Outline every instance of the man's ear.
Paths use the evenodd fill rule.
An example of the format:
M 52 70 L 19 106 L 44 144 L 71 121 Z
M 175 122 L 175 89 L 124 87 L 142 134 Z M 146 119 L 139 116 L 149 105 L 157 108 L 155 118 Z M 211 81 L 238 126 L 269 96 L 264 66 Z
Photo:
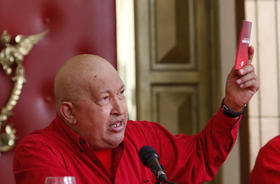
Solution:
M 74 125 L 78 122 L 77 121 L 73 112 L 73 104 L 70 102 L 61 102 L 59 109 L 61 115 L 70 125 Z

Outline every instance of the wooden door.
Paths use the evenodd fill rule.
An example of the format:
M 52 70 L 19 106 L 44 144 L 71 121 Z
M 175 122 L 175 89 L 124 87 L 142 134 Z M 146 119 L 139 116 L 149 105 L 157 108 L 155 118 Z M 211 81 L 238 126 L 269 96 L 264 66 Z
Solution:
M 192 134 L 201 130 L 211 116 L 216 110 L 219 93 L 218 87 L 220 82 L 217 73 L 215 72 L 218 68 L 217 50 L 217 40 L 213 40 L 216 34 L 216 26 L 211 24 L 214 15 L 210 10 L 212 5 L 208 1 L 182 0 L 142 0 L 136 2 L 136 59 L 137 87 L 138 119 L 146 119 L 163 123 L 168 128 L 174 133 L 182 132 Z
M 195 134 L 203 128 L 209 119 L 216 111 L 220 103 L 220 84 L 219 75 L 218 42 L 217 37 L 218 33 L 217 18 L 217 2 L 205 0 L 140 0 L 135 2 L 136 30 L 136 51 L 137 109 L 138 119 L 155 121 L 161 123 L 173 133 Z

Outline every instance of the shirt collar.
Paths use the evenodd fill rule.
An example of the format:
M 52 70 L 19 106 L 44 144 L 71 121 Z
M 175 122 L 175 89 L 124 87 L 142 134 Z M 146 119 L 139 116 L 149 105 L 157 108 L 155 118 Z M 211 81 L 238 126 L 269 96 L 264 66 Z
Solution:
M 69 139 L 75 143 L 76 146 L 77 144 L 80 150 L 84 150 L 86 148 L 84 147 L 89 147 L 89 145 L 87 141 L 80 135 L 72 130 L 56 113 L 56 119 L 55 117 L 54 124 L 57 129 L 58 127 L 59 132 L 64 132 Z

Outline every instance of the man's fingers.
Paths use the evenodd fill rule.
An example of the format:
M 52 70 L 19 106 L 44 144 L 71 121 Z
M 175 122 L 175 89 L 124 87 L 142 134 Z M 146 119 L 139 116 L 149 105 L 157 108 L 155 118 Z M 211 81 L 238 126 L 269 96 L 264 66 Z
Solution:
M 241 75 L 242 76 L 247 74 L 251 72 L 254 72 L 254 66 L 251 64 L 249 64 L 244 67 L 238 70 L 239 75 Z
M 254 67 L 252 64 L 250 64 L 246 66 L 238 71 L 240 75 L 240 79 L 239 77 L 236 82 L 241 88 L 251 88 L 255 90 L 258 90 L 258 84 L 257 75 L 255 74 Z
M 259 89 L 259 84 L 257 80 L 250 80 L 246 82 L 241 84 L 240 87 L 241 88 L 245 89 L 243 88 L 249 88 L 255 92 Z
M 239 78 L 236 82 L 238 82 L 236 83 L 240 85 L 245 83 L 249 81 L 256 80 L 257 80 L 257 77 L 255 73 L 253 72 L 252 72 L 248 73 L 249 74 L 242 76 L 244 77 Z

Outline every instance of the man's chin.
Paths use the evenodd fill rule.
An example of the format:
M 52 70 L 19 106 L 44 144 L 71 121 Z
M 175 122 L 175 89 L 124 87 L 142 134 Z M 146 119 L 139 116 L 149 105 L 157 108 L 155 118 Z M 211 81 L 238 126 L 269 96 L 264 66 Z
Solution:
M 124 134 L 120 135 L 111 137 L 112 139 L 110 141 L 110 145 L 113 147 L 111 148 L 116 148 L 117 147 L 123 142 L 124 138 Z
M 124 132 L 120 133 L 116 133 L 110 134 L 108 135 L 107 133 L 106 137 L 105 137 L 99 141 L 98 146 L 96 143 L 94 148 L 99 150 L 110 149 L 116 148 L 123 142 L 124 138 Z

